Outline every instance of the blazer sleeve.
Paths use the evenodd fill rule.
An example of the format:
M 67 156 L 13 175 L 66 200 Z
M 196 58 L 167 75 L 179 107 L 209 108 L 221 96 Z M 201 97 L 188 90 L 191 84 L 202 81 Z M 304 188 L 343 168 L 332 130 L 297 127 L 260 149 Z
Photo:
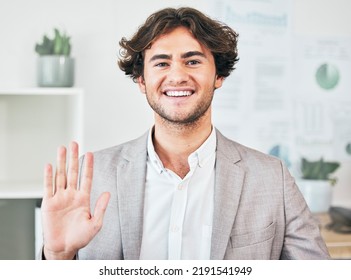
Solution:
M 281 255 L 281 259 L 330 259 L 330 257 L 324 241 L 321 236 L 319 228 L 316 220 L 311 213 L 294 179 L 290 174 L 284 164 L 282 164 L 283 179 L 284 185 L 284 197 L 285 221 L 286 219 L 285 228 L 285 234 L 282 252 Z

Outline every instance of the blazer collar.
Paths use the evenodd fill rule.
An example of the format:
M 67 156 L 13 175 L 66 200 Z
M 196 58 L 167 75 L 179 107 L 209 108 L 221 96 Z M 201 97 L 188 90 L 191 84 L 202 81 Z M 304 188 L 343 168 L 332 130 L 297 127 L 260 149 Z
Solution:
M 223 259 L 226 251 L 233 226 L 239 203 L 244 179 L 245 173 L 243 169 L 237 164 L 241 159 L 240 155 L 235 145 L 235 143 L 226 138 L 218 131 L 217 132 L 216 174 L 214 198 L 214 207 L 212 233 L 211 252 L 210 259 Z
M 143 217 L 145 186 L 146 174 L 147 148 L 147 132 L 143 136 L 124 145 L 121 155 L 125 160 L 117 166 L 117 189 L 119 216 L 121 228 L 121 235 L 123 247 L 123 255 L 124 259 L 139 259 L 142 239 Z

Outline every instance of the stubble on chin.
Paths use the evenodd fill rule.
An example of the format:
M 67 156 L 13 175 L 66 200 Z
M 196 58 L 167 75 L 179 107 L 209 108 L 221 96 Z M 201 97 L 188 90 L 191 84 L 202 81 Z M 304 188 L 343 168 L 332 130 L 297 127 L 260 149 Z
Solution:
M 188 130 L 197 128 L 201 124 L 203 119 L 209 114 L 209 109 L 211 105 L 211 102 L 198 105 L 194 110 L 186 115 L 181 115 L 181 113 L 177 115 L 171 116 L 171 114 L 167 113 L 165 109 L 158 105 L 154 103 L 148 99 L 149 105 L 153 110 L 156 116 L 156 120 L 160 122 L 163 126 L 180 131 Z

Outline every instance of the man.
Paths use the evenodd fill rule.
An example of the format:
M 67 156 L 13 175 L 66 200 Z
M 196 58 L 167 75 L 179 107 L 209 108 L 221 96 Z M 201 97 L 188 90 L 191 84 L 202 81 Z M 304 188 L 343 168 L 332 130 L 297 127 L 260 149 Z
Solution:
M 211 113 L 211 104 L 215 89 L 221 87 L 223 81 L 232 71 L 237 60 L 237 34 L 229 27 L 211 19 L 193 8 L 163 9 L 150 16 L 130 41 L 124 38 L 119 42 L 124 50 L 118 66 L 136 81 L 154 112 L 155 123 L 148 133 L 133 141 L 92 154 L 88 152 L 78 163 L 78 144 L 71 143 L 68 171 L 66 175 L 66 151 L 63 146 L 58 149 L 57 168 L 54 180 L 51 164 L 47 166 L 45 172 L 45 190 L 42 207 L 44 238 L 43 257 L 47 259 L 281 259 L 325 259 L 329 257 L 316 225 L 292 177 L 282 163 L 277 159 L 245 147 L 224 137 L 212 126 Z

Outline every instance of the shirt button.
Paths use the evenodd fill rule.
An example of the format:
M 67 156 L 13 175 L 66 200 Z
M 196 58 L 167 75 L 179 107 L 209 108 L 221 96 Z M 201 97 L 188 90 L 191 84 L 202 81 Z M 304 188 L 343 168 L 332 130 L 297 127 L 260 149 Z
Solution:
M 184 185 L 180 184 L 179 186 L 178 184 L 178 190 L 183 190 L 184 189 Z
M 173 232 L 177 232 L 181 229 L 177 226 L 172 226 L 172 227 L 171 231 Z

